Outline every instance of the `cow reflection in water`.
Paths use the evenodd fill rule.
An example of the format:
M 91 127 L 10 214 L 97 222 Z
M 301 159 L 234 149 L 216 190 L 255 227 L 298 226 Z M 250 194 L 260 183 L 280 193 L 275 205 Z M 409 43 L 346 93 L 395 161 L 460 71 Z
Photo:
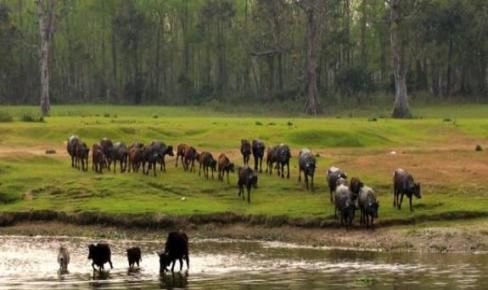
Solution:
M 163 272 L 160 273 L 160 289 L 177 289 L 181 288 L 183 289 L 187 289 L 188 283 L 188 270 L 185 270 L 187 271 L 174 273 L 174 272 L 169 273 Z

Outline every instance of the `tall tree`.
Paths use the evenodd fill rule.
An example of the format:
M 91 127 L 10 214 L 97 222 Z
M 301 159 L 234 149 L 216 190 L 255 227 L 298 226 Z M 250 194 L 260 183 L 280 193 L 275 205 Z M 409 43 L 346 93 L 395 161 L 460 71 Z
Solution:
M 56 0 L 37 0 L 38 15 L 40 39 L 40 67 L 41 89 L 40 105 L 42 116 L 48 116 L 50 109 L 49 83 L 50 79 L 49 64 L 50 47 L 54 33 L 55 11 Z
M 409 106 L 407 91 L 406 74 L 406 66 L 402 46 L 402 37 L 401 33 L 402 29 L 401 27 L 402 23 L 402 13 L 401 0 L 391 0 L 389 1 L 391 12 L 391 44 L 393 65 L 395 84 L 395 99 L 392 117 L 397 118 L 410 118 L 411 114 Z
M 306 15 L 306 60 L 305 75 L 307 99 L 305 107 L 305 111 L 307 114 L 314 115 L 320 114 L 322 111 L 319 98 L 319 94 L 317 84 L 317 69 L 318 65 L 317 52 L 322 24 L 325 13 L 326 0 L 302 0 L 297 2 L 302 8 Z

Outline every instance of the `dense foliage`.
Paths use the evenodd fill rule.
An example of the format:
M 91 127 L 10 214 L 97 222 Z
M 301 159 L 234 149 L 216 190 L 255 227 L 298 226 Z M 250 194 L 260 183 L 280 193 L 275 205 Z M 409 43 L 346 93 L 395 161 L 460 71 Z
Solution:
M 50 93 L 52 103 L 115 103 L 200 104 L 214 100 L 220 102 L 305 102 L 306 16 L 298 1 L 286 0 L 66 0 L 57 2 L 54 38 L 49 59 L 51 70 Z M 409 94 L 422 92 L 431 99 L 459 98 L 465 100 L 488 101 L 488 2 L 467 0 L 414 0 L 403 2 L 402 53 L 407 66 L 407 83 Z M 349 103 L 377 103 L 380 95 L 393 95 L 389 7 L 384 0 L 328 0 L 319 38 L 317 80 L 322 106 Z M 40 90 L 38 17 L 35 0 L 5 0 L 0 2 L 0 102 L 13 104 L 38 103 Z

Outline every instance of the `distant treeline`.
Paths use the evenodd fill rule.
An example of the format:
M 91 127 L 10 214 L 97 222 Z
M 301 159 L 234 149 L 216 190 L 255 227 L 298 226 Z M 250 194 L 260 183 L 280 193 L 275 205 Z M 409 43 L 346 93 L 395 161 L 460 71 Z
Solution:
M 236 102 L 305 100 L 305 74 L 307 17 L 298 0 L 63 0 L 56 3 L 54 34 L 50 55 L 50 94 L 52 103 L 199 104 L 210 100 Z M 488 101 L 488 1 L 478 0 L 404 0 L 401 51 L 407 70 L 408 93 L 423 92 L 436 99 L 457 98 L 468 101 Z M 385 0 L 327 0 L 317 51 L 317 83 L 322 106 L 340 103 L 376 103 L 378 95 L 390 94 L 392 103 L 394 86 L 390 37 L 390 7 Z M 36 2 L 31 0 L 0 0 L 0 102 L 12 104 L 38 104 L 40 91 L 39 52 L 39 29 Z

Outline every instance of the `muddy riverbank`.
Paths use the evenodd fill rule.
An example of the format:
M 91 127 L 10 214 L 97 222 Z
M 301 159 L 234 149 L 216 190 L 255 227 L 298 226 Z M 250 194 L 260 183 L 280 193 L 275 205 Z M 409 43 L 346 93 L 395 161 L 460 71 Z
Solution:
M 421 252 L 444 253 L 454 252 L 475 253 L 488 252 L 488 219 L 482 218 L 473 220 L 446 224 L 441 222 L 419 225 L 381 227 L 374 230 L 367 230 L 360 228 L 354 228 L 349 230 L 338 228 L 308 228 L 285 225 L 278 226 L 254 225 L 243 223 L 224 224 L 212 222 L 205 224 L 194 224 L 178 227 L 167 227 L 163 229 L 159 229 L 148 227 L 125 227 L 109 225 L 77 225 L 70 223 L 54 221 L 20 221 L 8 226 L 0 226 L 0 235 L 55 236 L 77 236 L 92 237 L 96 239 L 111 239 L 162 240 L 168 231 L 178 228 L 183 228 L 194 239 L 227 239 L 273 241 L 318 247 L 325 247 L 392 252 Z

